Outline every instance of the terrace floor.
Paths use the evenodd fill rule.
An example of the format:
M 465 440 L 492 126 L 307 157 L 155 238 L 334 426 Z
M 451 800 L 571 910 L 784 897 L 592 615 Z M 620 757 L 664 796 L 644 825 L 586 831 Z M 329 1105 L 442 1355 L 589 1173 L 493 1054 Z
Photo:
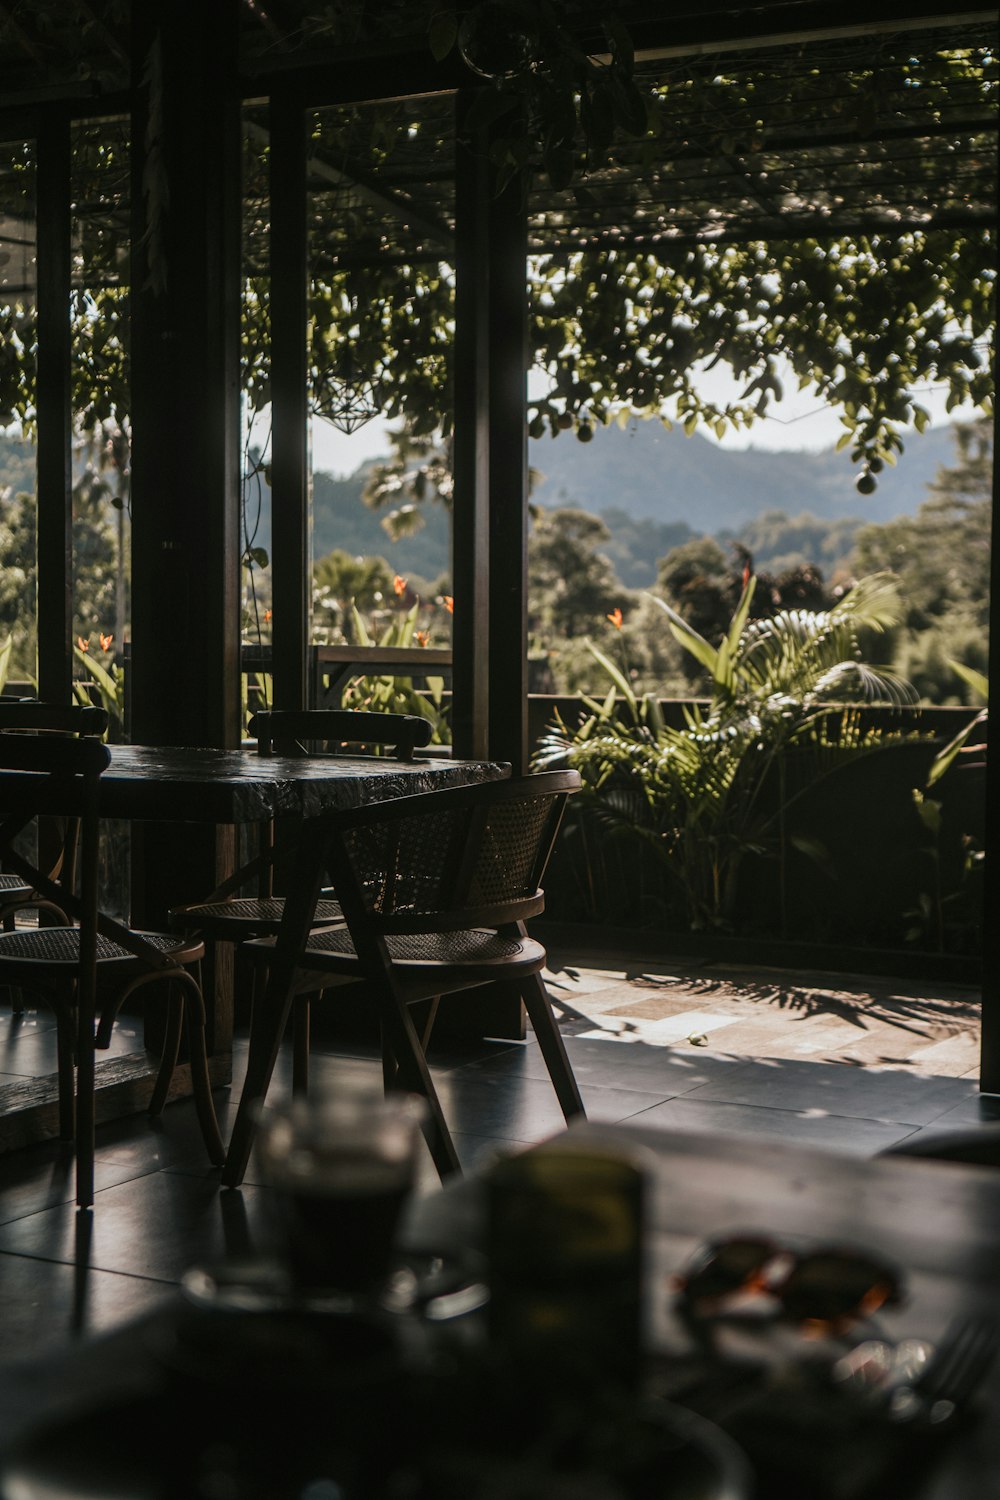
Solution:
M 956 986 L 674 961 L 667 968 L 642 964 L 627 967 L 597 952 L 571 958 L 550 946 L 550 986 L 590 1118 L 697 1131 L 735 1132 L 767 1139 L 789 1137 L 838 1152 L 870 1155 L 921 1130 L 967 1128 L 1000 1112 L 1000 1099 L 978 1094 L 978 991 Z M 220 1193 L 217 1172 L 206 1165 L 192 1107 L 186 1100 L 169 1106 L 158 1123 L 139 1116 L 98 1127 L 97 1194 L 93 1215 L 75 1214 L 71 1158 L 65 1146 L 50 1142 L 0 1158 L 0 1358 L 17 1360 L 135 1316 L 170 1294 L 190 1264 L 252 1250 L 263 1232 L 262 1199 L 252 1163 L 243 1189 Z M 562 1128 L 562 1118 L 531 1034 L 524 1043 L 500 1039 L 432 1044 L 431 1063 L 464 1166 L 474 1168 L 498 1152 L 520 1149 Z M 48 1013 L 30 1011 L 19 1021 L 0 1014 L 0 1081 L 52 1070 L 53 1031 Z M 325 1035 L 319 1022 L 313 1077 L 381 1071 L 373 1046 Z M 216 1096 L 224 1134 L 229 1131 L 245 1058 L 245 1038 L 237 1040 L 233 1085 Z M 125 1017 L 119 1024 L 118 1048 L 135 1051 L 141 1022 Z M 272 1094 L 288 1089 L 288 1071 L 283 1058 Z M 428 1157 L 422 1187 L 437 1183 Z

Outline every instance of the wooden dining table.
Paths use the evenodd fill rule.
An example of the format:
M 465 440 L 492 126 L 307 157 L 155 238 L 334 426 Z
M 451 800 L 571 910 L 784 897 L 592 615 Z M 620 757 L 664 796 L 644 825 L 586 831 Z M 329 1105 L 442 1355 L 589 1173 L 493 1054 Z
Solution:
M 129 823 L 132 852 L 131 924 L 147 930 L 164 929 L 170 907 L 203 898 L 237 866 L 238 830 L 274 820 L 277 826 L 300 818 L 449 786 L 504 778 L 510 774 L 509 764 L 429 754 L 405 761 L 386 756 L 262 756 L 253 748 L 227 749 L 114 745 L 100 784 L 100 817 Z M 57 1134 L 56 1085 L 28 1078 L 0 1089 L 0 1150 L 12 1149 Z M 99 1121 L 144 1109 L 151 1079 L 151 1056 L 145 1051 L 110 1056 L 97 1064 L 97 1108 Z M 230 1082 L 234 1013 L 231 953 L 223 950 L 218 967 L 203 970 L 212 1081 L 218 1086 Z M 177 1068 L 171 1093 L 185 1093 L 189 1086 L 185 1065 Z
M 307 816 L 324 811 L 353 808 L 371 801 L 419 793 L 441 787 L 503 778 L 511 773 L 505 763 L 427 755 L 404 761 L 385 756 L 319 756 L 313 757 L 263 756 L 248 747 L 239 750 L 113 745 L 111 763 L 101 779 L 101 816 L 138 821 L 235 825 L 294 815 Z

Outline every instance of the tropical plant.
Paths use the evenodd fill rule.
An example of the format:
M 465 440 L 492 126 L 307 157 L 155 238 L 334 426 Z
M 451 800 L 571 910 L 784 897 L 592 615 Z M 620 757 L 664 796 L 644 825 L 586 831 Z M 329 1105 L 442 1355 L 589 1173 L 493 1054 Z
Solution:
M 92 704 L 95 690 L 109 717 L 108 738 L 119 742 L 124 736 L 125 714 L 125 675 L 123 667 L 117 663 L 111 653 L 112 636 L 101 634 L 99 638 L 100 649 L 105 658 L 103 662 L 92 652 L 89 639 L 79 637 L 73 648 L 74 657 L 87 676 L 83 679 L 77 679 L 72 683 L 74 695 L 82 705 Z
M 981 900 L 975 877 L 980 876 L 985 865 L 985 852 L 979 840 L 964 830 L 960 836 L 960 865 L 957 881 L 949 888 L 944 871 L 945 857 L 946 807 L 944 797 L 930 794 L 963 755 L 969 755 L 985 764 L 986 740 L 973 745 L 968 744 L 976 731 L 985 728 L 988 718 L 989 679 L 962 663 L 952 660 L 950 666 L 984 705 L 935 756 L 923 788 L 915 787 L 912 791 L 913 802 L 924 833 L 923 854 L 930 873 L 930 888 L 921 891 L 915 908 L 907 913 L 911 924 L 906 934 L 908 942 L 924 941 L 939 951 L 944 951 L 949 926 L 977 930 L 981 922 Z
M 746 853 L 776 856 L 783 850 L 785 817 L 796 797 L 835 767 L 873 751 L 893 732 L 865 725 L 860 704 L 877 702 L 899 705 L 913 697 L 907 683 L 863 660 L 859 643 L 862 632 L 882 632 L 899 617 L 900 603 L 894 582 L 885 574 L 862 579 L 828 611 L 786 609 L 761 620 L 749 618 L 757 579 L 749 577 L 724 639 L 715 647 L 664 601 L 656 601 L 675 640 L 703 666 L 712 684 L 708 704 L 685 704 L 682 723 L 668 723 L 656 694 L 636 695 L 629 677 L 607 654 L 590 647 L 612 684 L 604 700 L 583 699 L 590 715 L 573 731 L 558 719 L 540 746 L 538 764 L 565 763 L 581 771 L 586 789 L 580 805 L 597 821 L 602 837 L 647 850 L 682 900 L 692 928 L 723 928 L 733 923 L 737 873 Z M 799 839 L 795 845 L 822 860 L 823 849 Z
M 366 675 L 352 680 L 344 691 L 341 706 L 351 709 L 418 715 L 432 723 L 432 744 L 450 744 L 449 704 L 445 697 L 444 677 L 429 673 L 424 677 L 426 688 L 416 689 L 412 676 L 386 673 Z M 427 633 L 417 628 L 422 603 L 418 600 L 404 613 L 395 615 L 377 638 L 373 638 L 361 613 L 355 605 L 351 606 L 350 616 L 352 641 L 357 645 L 408 648 L 429 644 Z

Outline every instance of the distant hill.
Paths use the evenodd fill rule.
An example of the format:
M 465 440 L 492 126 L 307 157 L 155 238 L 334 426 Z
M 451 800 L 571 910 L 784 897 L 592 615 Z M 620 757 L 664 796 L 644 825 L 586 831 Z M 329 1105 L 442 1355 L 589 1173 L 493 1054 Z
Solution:
M 615 426 L 597 429 L 591 443 L 580 443 L 571 432 L 530 442 L 529 462 L 544 478 L 533 490 L 533 499 L 548 507 L 572 504 L 595 513 L 614 509 L 662 523 L 685 521 L 697 535 L 737 530 L 764 511 L 782 511 L 793 517 L 805 512 L 831 521 L 852 517 L 879 522 L 917 511 L 939 469 L 955 462 L 955 446 L 951 425 L 908 435 L 898 466 L 884 468 L 873 496 L 860 496 L 854 487 L 858 472 L 847 450 L 811 453 L 757 449 L 730 450 L 697 433 L 688 438 L 680 428 L 666 429 L 657 421 L 636 421 L 624 430 Z
M 424 526 L 411 536 L 393 542 L 381 524 L 385 513 L 371 510 L 360 499 L 367 468 L 366 464 L 352 476 L 341 479 L 318 471 L 313 478 L 313 503 L 314 515 L 313 554 L 318 559 L 336 547 L 351 555 L 382 556 L 398 574 L 433 585 L 443 573 L 450 573 L 450 517 L 439 504 L 426 504 L 423 509 Z
M 604 550 L 626 587 L 648 587 L 655 577 L 657 561 L 693 535 L 716 535 L 724 545 L 737 534 L 752 550 L 759 566 L 777 570 L 803 556 L 820 564 L 826 576 L 849 554 L 857 526 L 916 512 L 939 469 L 955 462 L 955 443 L 951 426 L 908 434 L 899 466 L 882 471 L 875 494 L 862 497 L 855 489 L 856 470 L 847 453 L 723 449 L 711 439 L 652 422 L 635 422 L 629 429 L 598 428 L 592 442 L 583 445 L 570 433 L 529 442 L 529 462 L 539 477 L 531 499 L 545 507 L 576 506 L 602 516 L 613 535 Z M 438 505 L 425 507 L 425 526 L 411 537 L 393 543 L 381 525 L 381 517 L 360 502 L 367 464 L 348 477 L 314 474 L 314 555 L 317 559 L 337 546 L 352 555 L 381 555 L 398 573 L 430 586 L 449 568 L 449 519 Z M 0 489 L 32 490 L 34 479 L 34 451 L 28 442 L 0 434 Z M 770 548 L 765 538 L 779 529 L 766 524 L 779 511 L 798 524 L 780 538 L 787 553 Z M 269 492 L 265 490 L 260 544 L 269 530 Z
M 32 492 L 35 484 L 35 454 L 33 445 L 21 438 L 0 432 L 0 493 L 9 488 L 12 495 Z

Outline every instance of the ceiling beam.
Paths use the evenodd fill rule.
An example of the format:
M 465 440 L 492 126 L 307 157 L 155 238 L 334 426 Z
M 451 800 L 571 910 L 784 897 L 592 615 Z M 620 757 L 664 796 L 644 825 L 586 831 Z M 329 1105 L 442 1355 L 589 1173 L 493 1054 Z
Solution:
M 422 237 L 442 246 L 451 254 L 453 250 L 454 236 L 448 225 L 423 214 L 407 199 L 362 180 L 351 172 L 336 168 L 312 153 L 306 160 L 306 175 L 337 187 L 350 188 L 359 200 L 404 223 Z M 269 133 L 264 127 L 248 121 L 247 132 L 251 139 L 265 145 L 269 143 Z

